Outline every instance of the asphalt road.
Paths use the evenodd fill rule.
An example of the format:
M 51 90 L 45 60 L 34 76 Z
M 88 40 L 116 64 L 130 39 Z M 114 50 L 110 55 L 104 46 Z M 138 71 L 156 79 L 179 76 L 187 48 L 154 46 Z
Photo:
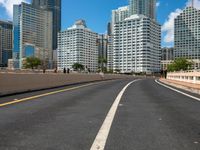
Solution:
M 67 91 L 35 98 L 25 101 L 3 106 L 1 104 L 11 101 L 50 92 L 53 90 L 47 91 L 25 94 L 2 98 L 0 98 L 0 150 L 90 150 L 91 147 L 113 103 L 120 92 L 131 80 L 129 79 L 122 79 L 124 80 L 108 81 L 99 83 Z M 106 141 L 105 150 L 200 150 L 200 102 L 159 85 L 152 79 L 143 79 L 131 84 L 125 91 L 118 107 Z

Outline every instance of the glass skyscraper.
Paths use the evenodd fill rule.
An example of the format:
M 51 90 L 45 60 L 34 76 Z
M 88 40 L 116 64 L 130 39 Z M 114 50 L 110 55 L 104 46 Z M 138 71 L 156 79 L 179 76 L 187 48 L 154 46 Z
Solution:
M 183 57 L 188 59 L 193 60 L 197 68 L 200 68 L 200 18 L 200 10 L 193 7 L 186 7 L 181 14 L 175 18 L 175 29 L 174 46 L 175 48 L 174 53 L 174 57 L 177 58 Z
M 13 28 L 12 22 L 6 21 L 4 21 L 0 20 L 0 66 L 4 66 L 3 67 L 7 66 L 8 62 L 8 59 L 11 59 L 12 57 L 12 26 Z
M 13 51 L 13 68 L 20 68 L 21 70 L 23 64 L 22 63 L 24 58 L 28 57 L 33 56 L 40 58 L 41 60 L 45 60 L 50 62 L 52 59 L 52 27 L 52 12 L 43 10 L 35 8 L 31 5 L 26 3 L 22 3 L 18 5 L 14 5 L 13 13 L 13 36 L 14 40 Z
M 146 16 L 152 19 L 156 19 L 156 0 L 129 0 L 129 11 L 130 15 L 129 13 L 130 16 L 136 14 L 141 14 Z
M 60 33 L 61 29 L 61 0 L 32 0 L 32 3 L 33 7 L 38 8 L 39 8 L 50 11 L 53 13 L 53 20 L 52 24 L 53 22 L 52 28 L 53 26 L 53 39 L 52 37 L 53 41 L 52 46 L 53 46 L 53 50 L 56 50 L 57 48 L 57 35 L 59 31 Z

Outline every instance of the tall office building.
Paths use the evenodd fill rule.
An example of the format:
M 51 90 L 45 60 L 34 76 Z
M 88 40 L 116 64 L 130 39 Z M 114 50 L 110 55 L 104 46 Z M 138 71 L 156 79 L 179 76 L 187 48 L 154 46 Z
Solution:
M 14 5 L 13 22 L 13 34 L 14 38 L 13 57 L 13 62 L 14 68 L 22 68 L 22 64 L 23 58 L 25 58 L 31 56 L 39 57 L 41 59 L 46 62 L 47 60 L 48 62 L 52 61 L 52 43 L 52 13 L 48 11 L 45 11 L 41 9 L 34 8 L 32 5 L 23 2 L 19 5 Z
M 166 70 L 168 65 L 172 63 L 174 59 L 174 48 L 170 48 L 164 47 L 163 49 L 162 47 L 161 56 L 161 68 L 162 70 Z
M 130 16 L 135 14 L 139 14 L 144 15 L 150 18 L 155 20 L 156 18 L 156 0 L 129 0 L 129 14 Z
M 108 35 L 104 34 L 99 34 L 98 37 L 97 41 L 98 51 L 98 58 L 102 60 L 103 60 L 103 59 L 107 61 L 107 57 L 108 43 Z M 99 64 L 99 67 L 103 67 L 101 65 L 103 64 Z M 104 67 L 106 67 L 105 65 Z
M 8 63 L 8 59 L 11 59 L 12 57 L 12 47 L 13 43 L 12 36 L 12 29 L 13 27 L 12 22 L 8 21 L 4 21 L 0 20 L 0 66 L 5 67 L 7 67 Z
M 53 15 L 53 20 L 52 24 L 53 30 L 53 35 L 52 33 L 53 39 L 52 37 L 53 41 L 53 50 L 56 50 L 57 48 L 57 36 L 59 31 L 60 33 L 61 29 L 61 0 L 32 0 L 32 3 L 33 7 L 38 8 L 40 8 L 46 10 L 51 11 Z
M 107 34 L 109 37 L 112 33 L 112 28 L 111 23 L 110 21 L 107 25 Z
M 78 20 L 73 26 L 69 28 L 65 31 L 60 32 L 58 35 L 58 48 L 57 57 L 58 65 L 57 65 L 59 70 L 64 70 L 62 69 L 67 68 L 72 69 L 73 64 L 75 63 L 79 63 L 83 65 L 87 69 L 88 69 L 93 72 L 97 71 L 98 67 L 98 48 L 97 44 L 98 34 L 88 29 L 84 20 Z
M 160 50 L 162 50 L 161 53 L 161 60 L 174 60 L 174 48 L 169 48 L 165 47 Z
M 193 7 L 187 7 L 175 20 L 175 43 L 175 47 L 174 54 L 175 58 L 183 57 L 189 59 L 194 60 L 192 61 L 196 62 L 196 67 L 199 68 L 200 68 L 200 10 L 197 9 Z
M 120 71 L 121 73 L 142 72 L 150 73 L 153 72 L 159 72 L 160 70 L 160 61 L 161 49 L 160 45 L 161 39 L 161 26 L 150 18 L 147 17 L 143 15 L 132 15 L 132 16 L 128 18 L 123 21 L 119 22 L 114 25 L 113 50 L 114 55 L 113 56 L 113 67 L 114 71 Z

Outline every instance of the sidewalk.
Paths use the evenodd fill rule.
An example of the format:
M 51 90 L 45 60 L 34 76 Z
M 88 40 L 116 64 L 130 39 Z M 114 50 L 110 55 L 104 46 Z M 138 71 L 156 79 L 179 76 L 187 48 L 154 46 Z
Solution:
M 188 91 L 193 93 L 200 94 L 200 85 L 198 84 L 189 83 L 185 82 L 172 80 L 168 79 L 160 78 L 160 81 L 164 83 L 175 87 L 178 88 Z

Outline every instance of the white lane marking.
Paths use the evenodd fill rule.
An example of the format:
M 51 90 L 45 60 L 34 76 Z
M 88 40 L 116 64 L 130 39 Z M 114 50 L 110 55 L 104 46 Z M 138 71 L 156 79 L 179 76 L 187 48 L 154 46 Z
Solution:
M 104 150 L 105 145 L 110 131 L 111 126 L 113 121 L 118 107 L 121 99 L 126 89 L 133 83 L 140 80 L 139 78 L 139 80 L 135 80 L 127 84 L 121 91 L 118 95 L 109 111 L 99 131 L 94 141 L 92 146 L 91 146 L 90 150 Z
M 200 101 L 200 98 L 198 98 L 194 96 L 188 94 L 178 90 L 166 85 L 161 83 L 156 80 L 155 81 L 155 82 L 162 86 L 163 86 L 176 92 L 184 95 L 190 98 L 194 99 L 198 101 Z

